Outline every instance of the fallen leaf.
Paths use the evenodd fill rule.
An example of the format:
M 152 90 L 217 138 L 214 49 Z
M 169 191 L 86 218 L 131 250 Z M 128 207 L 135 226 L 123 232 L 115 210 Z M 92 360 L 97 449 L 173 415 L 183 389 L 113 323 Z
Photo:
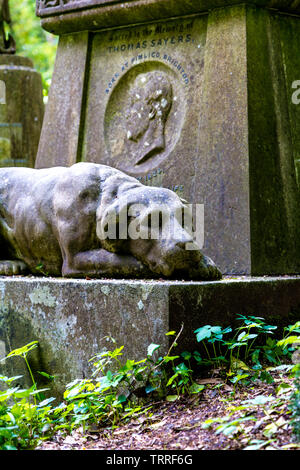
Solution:
M 73 445 L 78 443 L 78 439 L 77 441 L 74 437 L 70 436 L 68 436 L 64 439 L 64 443 L 66 444 Z
M 157 423 L 152 424 L 148 427 L 153 430 L 154 430 L 158 429 L 166 424 L 166 420 L 162 420 L 164 421 L 161 421 Z
M 275 422 L 277 423 L 275 423 L 277 427 L 281 427 L 285 425 L 287 422 L 282 416 Z
M 118 430 L 114 431 L 114 435 L 119 435 L 128 433 L 128 429 L 120 429 L 122 430 Z
M 220 379 L 212 378 L 207 378 L 205 379 L 201 379 L 196 381 L 198 385 L 199 384 L 218 384 L 224 382 Z

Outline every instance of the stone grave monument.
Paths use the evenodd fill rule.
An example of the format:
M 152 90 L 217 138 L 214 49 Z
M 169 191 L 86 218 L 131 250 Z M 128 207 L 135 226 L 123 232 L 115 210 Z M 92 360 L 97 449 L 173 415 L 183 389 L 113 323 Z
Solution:
M 34 69 L 32 61 L 28 58 L 15 55 L 16 49 L 15 42 L 11 34 L 6 35 L 5 24 L 11 24 L 8 0 L 1 0 L 0 3 L 0 167 L 20 166 L 34 167 L 42 124 L 44 111 L 41 75 Z
M 64 227 L 71 222 L 79 227 L 87 206 L 73 205 L 72 188 L 80 194 L 85 181 L 84 173 L 78 173 L 76 182 L 68 183 L 70 174 L 87 162 L 94 168 L 113 167 L 149 186 L 141 192 L 170 189 L 178 202 L 204 205 L 204 239 L 203 252 L 213 259 L 224 274 L 236 276 L 210 281 L 146 279 L 68 279 L 48 277 L 12 277 L 0 278 L 0 350 L 5 351 L 36 339 L 40 341 L 38 368 L 57 376 L 54 386 L 59 395 L 67 381 L 88 376 L 90 369 L 88 359 L 106 346 L 103 336 L 112 335 L 120 346 L 125 344 L 127 358 L 143 358 L 151 341 L 162 346 L 161 353 L 168 348 L 167 330 L 178 330 L 185 323 L 179 346 L 184 350 L 193 349 L 193 330 L 204 324 L 229 324 L 238 313 L 260 315 L 284 323 L 291 316 L 299 320 L 300 309 L 299 188 L 296 175 L 300 156 L 298 90 L 300 83 L 300 26 L 298 2 L 288 0 L 201 0 L 37 0 L 37 14 L 44 29 L 60 37 L 52 83 L 41 134 L 35 167 L 47 180 L 44 198 L 36 197 L 34 209 L 41 207 L 53 188 L 48 175 L 60 174 L 65 204 L 73 207 L 74 219 L 70 211 L 55 209 Z M 39 226 L 25 225 L 37 235 L 52 227 L 51 240 L 42 247 L 46 258 L 58 260 L 53 243 L 59 232 L 55 224 L 47 224 L 54 213 L 39 211 Z M 8 226 L 14 209 L 4 223 L 7 247 L 16 248 Z M 3 194 L 11 201 L 17 194 L 4 185 Z M 26 188 L 31 177 L 29 173 L 22 183 Z
M 53 1 L 37 0 L 37 9 L 43 28 L 60 37 L 51 91 L 35 166 L 40 168 L 86 161 L 110 165 L 138 178 L 145 184 L 170 188 L 192 204 L 204 204 L 205 220 L 204 252 L 214 260 L 224 273 L 262 275 L 300 273 L 300 246 L 299 189 L 296 178 L 296 168 L 299 163 L 300 147 L 299 135 L 300 107 L 293 103 L 294 86 L 300 78 L 300 63 L 298 51 L 300 44 L 300 6 L 291 0 L 235 0 L 137 0 L 133 1 L 85 0 Z

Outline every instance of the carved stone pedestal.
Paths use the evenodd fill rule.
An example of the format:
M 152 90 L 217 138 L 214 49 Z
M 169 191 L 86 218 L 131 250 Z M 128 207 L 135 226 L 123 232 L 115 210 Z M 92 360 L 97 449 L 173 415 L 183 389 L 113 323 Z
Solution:
M 203 251 L 213 258 L 223 273 L 272 274 L 296 273 L 300 271 L 300 245 L 299 192 L 296 175 L 300 152 L 300 108 L 297 91 L 300 81 L 300 23 L 298 2 L 286 1 L 249 0 L 240 5 L 235 0 L 140 0 L 120 2 L 105 0 L 77 0 L 64 2 L 39 0 L 37 10 L 42 19 L 42 27 L 60 36 L 54 75 L 37 158 L 37 168 L 71 164 L 77 161 L 92 161 L 116 167 L 151 185 L 169 187 L 191 203 L 205 205 L 205 237 Z

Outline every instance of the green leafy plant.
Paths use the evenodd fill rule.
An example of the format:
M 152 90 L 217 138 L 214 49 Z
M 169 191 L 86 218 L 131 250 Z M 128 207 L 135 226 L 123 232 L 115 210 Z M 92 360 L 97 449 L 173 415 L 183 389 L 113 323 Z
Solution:
M 267 383 L 272 383 L 274 379 L 267 368 L 270 365 L 276 366 L 281 364 L 282 360 L 287 361 L 291 360 L 292 355 L 300 342 L 297 334 L 300 330 L 300 321 L 285 328 L 283 339 L 279 341 L 272 337 L 277 328 L 276 326 L 270 325 L 261 317 L 253 316 L 237 315 L 237 321 L 242 324 L 233 328 L 230 326 L 226 327 L 206 325 L 195 330 L 196 337 L 201 347 L 199 350 L 193 353 L 192 357 L 196 362 L 200 366 L 218 367 L 221 374 L 225 377 L 234 385 L 233 394 L 234 396 L 236 389 L 258 379 Z
M 21 348 L 16 349 L 10 352 L 6 357 L 6 358 L 17 357 L 22 357 L 24 360 L 33 384 L 33 391 L 37 390 L 37 385 L 35 380 L 27 357 L 29 352 L 38 347 L 38 341 L 33 341 Z M 34 395 L 34 401 L 36 405 L 36 399 Z
M 286 350 L 292 355 L 292 360 L 294 365 L 291 369 L 291 373 L 294 377 L 294 390 L 290 398 L 291 400 L 289 408 L 291 412 L 292 417 L 291 422 L 296 442 L 300 442 L 300 320 L 294 324 L 284 328 L 284 335 L 283 339 L 277 342 L 277 346 Z
M 230 353 L 230 362 L 232 362 L 233 352 L 236 349 L 235 357 L 240 358 L 241 355 L 244 361 L 248 361 L 252 356 L 252 362 L 258 363 L 258 355 L 264 351 L 263 347 L 257 345 L 258 339 L 267 335 L 272 335 L 277 328 L 276 326 L 268 325 L 262 317 L 252 316 L 238 315 L 237 319 L 243 323 L 243 324 L 235 329 L 235 334 L 233 338 L 225 343 Z
M 143 390 L 142 396 L 145 398 L 148 394 L 156 395 L 160 398 L 165 397 L 170 400 L 177 398 L 182 394 L 187 393 L 192 394 L 199 393 L 204 387 L 197 385 L 193 379 L 193 372 L 185 362 L 178 362 L 182 358 L 189 362 L 190 353 L 183 353 L 182 356 L 172 354 L 173 349 L 177 346 L 177 341 L 183 330 L 183 324 L 177 336 L 175 331 L 168 332 L 165 336 L 176 336 L 165 356 L 155 359 L 161 346 L 153 343 L 148 346 L 146 358 L 140 361 L 127 360 L 123 366 L 118 358 L 122 353 L 123 347 L 117 348 L 113 351 L 105 351 L 94 357 L 98 359 L 94 364 L 95 369 L 94 376 L 99 372 L 105 374 L 106 367 L 110 366 L 112 360 L 116 359 L 119 367 L 117 372 L 113 373 L 109 370 L 110 377 L 114 378 L 114 383 L 127 389 L 127 398 L 131 398 L 133 395 L 140 396 Z M 169 392 L 176 391 L 176 396 L 172 392 L 169 396 Z
M 176 336 L 165 356 L 156 358 L 161 346 L 153 343 L 148 346 L 147 357 L 139 361 L 131 360 L 122 360 L 124 346 L 116 347 L 112 350 L 105 350 L 90 359 L 93 364 L 94 370 L 91 377 L 86 379 L 77 379 L 68 384 L 64 393 L 64 401 L 56 407 L 50 406 L 54 398 L 42 399 L 42 393 L 48 389 L 39 390 L 29 363 L 28 354 L 38 346 L 38 342 L 34 341 L 21 348 L 11 351 L 5 358 L 22 357 L 24 360 L 32 381 L 32 386 L 26 390 L 11 386 L 14 381 L 21 376 L 9 378 L 1 376 L 0 381 L 6 386 L 6 390 L 0 392 L 0 449 L 15 449 L 32 448 L 42 439 L 59 430 L 67 433 L 80 426 L 85 429 L 94 424 L 98 426 L 108 425 L 114 427 L 123 420 L 138 416 L 142 413 L 147 413 L 151 407 L 148 403 L 153 395 L 172 401 L 178 399 L 181 393 L 197 394 L 205 387 L 194 382 L 192 376 L 192 370 L 183 362 L 178 361 L 181 357 L 177 355 L 172 355 L 172 351 L 177 345 L 177 341 L 182 331 L 183 325 L 179 333 L 169 332 L 166 336 Z M 38 372 L 45 377 L 53 379 L 49 374 Z
M 241 360 L 259 364 L 259 356 L 262 356 L 264 360 L 278 364 L 280 361 L 280 354 L 284 353 L 277 341 L 267 336 L 273 334 L 277 327 L 272 325 L 267 324 L 263 318 L 252 316 L 238 315 L 237 320 L 243 323 L 234 329 L 231 327 L 223 328 L 219 326 L 214 326 L 206 325 L 195 330 L 197 341 L 201 342 L 206 352 L 207 358 L 210 362 L 219 362 L 221 358 L 223 364 L 230 364 L 237 360 Z M 224 335 L 233 332 L 232 337 L 224 339 Z
M 183 326 L 178 333 L 171 331 L 166 334 L 174 339 L 166 355 L 159 357 L 160 345 L 152 343 L 148 347 L 146 357 L 139 361 L 123 358 L 124 346 L 118 347 L 112 338 L 108 338 L 115 346 L 110 350 L 106 349 L 90 359 L 94 369 L 90 378 L 74 380 L 66 386 L 63 402 L 57 406 L 53 406 L 54 397 L 44 399 L 43 394 L 47 389 L 39 390 L 29 363 L 28 356 L 38 345 L 37 341 L 10 352 L 5 359 L 19 357 L 24 360 L 33 384 L 27 390 L 13 385 L 20 376 L 10 378 L 0 375 L 0 449 L 23 449 L 34 448 L 40 440 L 47 439 L 57 431 L 68 433 L 79 426 L 85 431 L 91 426 L 114 428 L 122 422 L 145 414 L 150 416 L 153 400 L 162 399 L 169 401 L 178 400 L 182 394 L 199 394 L 206 385 L 205 380 L 198 383 L 194 372 L 193 361 L 199 366 L 213 366 L 214 373 L 219 372 L 225 381 L 215 386 L 220 388 L 228 380 L 233 386 L 233 397 L 237 388 L 253 383 L 257 379 L 272 383 L 274 374 L 289 374 L 295 378 L 294 384 L 281 381 L 276 388 L 277 397 L 260 395 L 251 400 L 245 400 L 238 406 L 229 406 L 227 415 L 208 420 L 203 424 L 204 428 L 214 427 L 215 431 L 233 439 L 243 435 L 249 449 L 276 448 L 276 435 L 281 432 L 282 426 L 293 425 L 295 438 L 299 440 L 299 364 L 297 364 L 300 326 L 298 322 L 285 328 L 283 338 L 279 341 L 269 337 L 275 329 L 259 317 L 249 317 L 241 316 L 242 325 L 236 328 L 205 325 L 195 331 L 202 350 L 192 353 L 185 351 L 180 354 L 174 354 Z M 254 440 L 251 435 L 255 420 L 256 409 L 263 411 L 264 417 L 260 419 L 263 427 L 262 438 Z M 278 364 L 282 358 L 296 361 L 295 364 Z M 38 373 L 52 380 L 52 376 L 43 372 Z
M 41 399 L 42 393 L 49 389 L 44 389 L 38 390 L 37 385 L 28 361 L 28 354 L 38 346 L 38 341 L 33 341 L 25 346 L 14 350 L 9 353 L 5 358 L 19 357 L 23 358 L 32 381 L 32 385 L 30 388 L 22 389 L 18 386 L 12 387 L 14 381 L 23 376 L 17 376 L 9 378 L 5 376 L 0 376 L 0 384 L 4 390 L 0 390 L 0 449 L 7 450 L 12 450 L 33 448 L 37 445 L 38 440 L 42 438 L 45 432 L 53 429 L 53 423 L 50 417 L 49 413 L 51 409 L 50 403 L 55 400 L 53 397 L 43 400 Z
M 260 317 L 239 317 L 245 324 L 235 330 L 234 337 L 223 342 L 223 351 L 224 357 L 229 357 L 226 375 L 235 388 L 238 384 L 247 385 L 258 379 L 270 383 L 274 382 L 273 374 L 289 374 L 289 381 L 285 383 L 284 379 L 277 379 L 276 395 L 261 395 L 243 401 L 237 406 L 229 405 L 228 412 L 225 416 L 209 419 L 203 423 L 204 429 L 212 427 L 217 434 L 221 433 L 233 439 L 237 437 L 247 443 L 244 448 L 248 450 L 271 449 L 288 449 L 297 448 L 298 444 L 289 443 L 278 448 L 277 438 L 283 428 L 292 427 L 296 442 L 300 441 L 300 392 L 299 367 L 300 322 L 285 327 L 283 339 L 279 340 L 268 337 L 276 328 L 266 324 Z M 255 428 L 260 428 L 261 439 L 252 439 L 253 432 Z M 236 349 L 236 357 L 224 350 L 227 346 L 229 351 Z M 265 343 L 257 340 L 259 334 L 262 340 L 265 335 Z M 259 354 L 262 358 L 263 366 L 258 360 Z M 280 363 L 284 360 L 290 363 Z M 241 336 L 242 331 L 246 333 Z
M 291 353 L 300 347 L 300 321 L 299 321 L 294 324 L 284 328 L 284 332 L 285 332 L 283 339 L 277 341 L 277 346 L 282 348 Z
M 283 427 L 290 426 L 291 422 L 289 415 L 287 404 L 287 400 L 283 393 L 289 397 L 292 387 L 288 387 L 283 392 L 278 388 L 277 396 L 267 395 L 259 395 L 251 399 L 243 400 L 238 406 L 229 405 L 227 411 L 229 412 L 223 416 L 207 420 L 201 425 L 205 429 L 214 429 L 216 434 L 222 434 L 231 439 L 239 438 L 240 442 L 243 442 L 244 450 L 258 450 L 263 448 L 274 449 L 278 449 L 276 436 L 281 433 Z M 253 433 L 260 428 L 260 439 L 253 439 Z M 284 448 L 293 448 L 292 444 L 286 444 Z
M 224 342 L 223 338 L 224 334 L 230 333 L 232 330 L 231 326 L 224 329 L 219 326 L 206 325 L 202 327 L 195 330 L 197 341 L 200 343 L 202 343 L 207 356 L 206 361 L 201 359 L 201 357 L 199 354 L 194 356 L 198 363 L 204 362 L 203 363 L 213 364 L 215 362 L 217 366 L 221 366 L 221 362 L 225 360 L 225 358 L 221 351 L 221 346 Z M 210 353 L 210 344 L 212 347 L 213 353 Z

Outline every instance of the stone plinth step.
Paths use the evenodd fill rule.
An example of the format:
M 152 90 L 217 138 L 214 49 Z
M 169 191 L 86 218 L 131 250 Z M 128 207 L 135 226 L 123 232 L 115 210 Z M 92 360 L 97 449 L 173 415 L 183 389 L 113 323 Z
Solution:
M 300 276 L 284 276 L 280 277 L 227 277 L 221 281 L 211 282 L 112 280 L 75 280 L 28 277 L 0 278 L 0 354 L 3 358 L 9 351 L 35 340 L 39 341 L 39 348 L 30 355 L 33 369 L 46 372 L 56 376 L 52 392 L 59 396 L 67 383 L 77 378 L 88 377 L 91 372 L 90 358 L 105 348 L 116 348 L 104 338 L 109 335 L 115 339 L 118 346 L 124 345 L 124 357 L 137 360 L 146 357 L 148 345 L 153 342 L 161 345 L 160 354 L 166 352 L 169 346 L 167 332 L 171 330 L 178 331 L 184 322 L 184 328 L 179 341 L 178 349 L 192 351 L 198 349 L 194 330 L 204 325 L 232 325 L 237 314 L 262 316 L 277 325 L 290 324 L 300 318 Z M 22 359 L 14 358 L 1 363 L 1 372 L 11 375 L 26 374 Z

